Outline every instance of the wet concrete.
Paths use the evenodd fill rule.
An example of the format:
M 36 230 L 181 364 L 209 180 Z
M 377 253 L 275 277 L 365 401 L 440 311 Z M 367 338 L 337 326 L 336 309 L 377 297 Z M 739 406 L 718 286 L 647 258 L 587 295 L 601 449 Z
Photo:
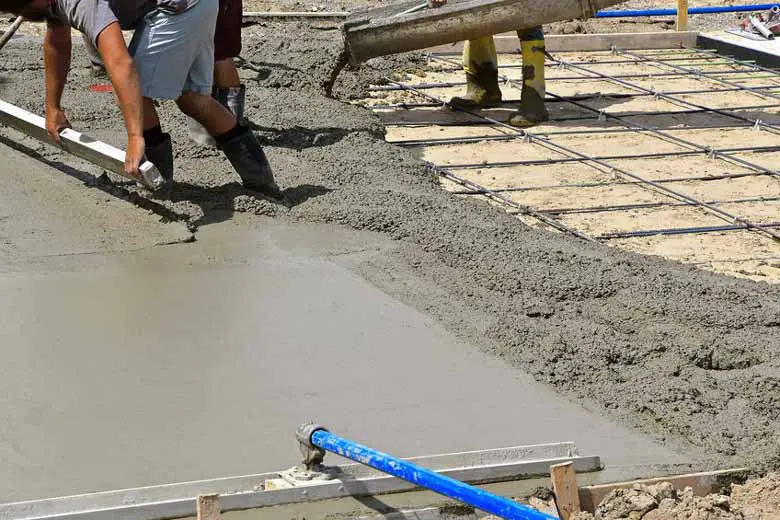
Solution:
M 3 344 L 14 364 L 1 395 L 23 407 L 13 407 L 15 435 L 3 445 L 14 455 L 16 498 L 272 469 L 295 458 L 295 447 L 269 446 L 302 420 L 318 418 L 340 431 L 405 454 L 550 440 L 563 428 L 566 438 L 599 444 L 592 450 L 601 453 L 628 446 L 614 457 L 664 454 L 632 444 L 623 428 L 590 435 L 605 416 L 645 430 L 657 441 L 720 458 L 719 465 L 779 466 L 780 289 L 700 272 L 671 262 L 621 252 L 526 227 L 496 207 L 447 195 L 414 155 L 383 143 L 382 126 L 368 111 L 323 96 L 321 89 L 340 36 L 300 24 L 264 24 L 245 31 L 245 56 L 254 64 L 241 70 L 250 88 L 247 112 L 262 138 L 288 198 L 285 205 L 266 200 L 244 190 L 220 153 L 188 144 L 183 118 L 167 103 L 160 110 L 177 146 L 174 198 L 144 213 L 137 236 L 129 232 L 121 211 L 103 213 L 104 229 L 128 232 L 127 244 L 83 247 L 93 218 L 81 217 L 77 255 L 11 253 L 2 305 L 15 307 L 15 321 L 5 322 Z M 110 96 L 93 94 L 86 63 L 78 53 L 66 94 L 67 113 L 79 129 L 122 147 L 121 117 Z M 13 43 L 3 50 L 1 98 L 42 113 L 42 72 L 39 46 Z M 154 233 L 170 234 L 159 218 L 179 218 L 198 231 L 199 242 L 160 259 Z M 361 86 L 397 68 L 403 57 L 341 74 L 333 92 L 342 100 L 360 94 Z M 531 392 L 525 373 L 597 412 L 575 424 L 558 406 L 559 397 Z M 26 143 L 43 158 L 99 174 L 48 147 Z M 44 434 L 56 444 L 57 428 L 80 449 L 40 451 Z M 54 395 L 87 424 L 83 428 L 56 410 Z M 238 238 L 203 248 L 209 233 L 227 237 L 234 222 Z M 354 409 L 330 407 L 329 394 L 354 398 Z M 201 412 L 189 395 L 207 403 L 219 421 L 210 422 Z M 539 401 L 556 412 L 545 415 L 521 407 Z M 260 387 L 257 367 L 274 360 L 265 376 L 271 385 Z M 259 401 L 281 418 L 250 414 Z M 339 249 L 339 235 L 358 230 L 352 245 Z M 189 448 L 217 445 L 217 451 L 193 454 Z M 487 354 L 466 356 L 462 341 Z M 432 392 L 433 384 L 448 385 L 449 395 Z M 81 372 L 60 375 L 59 363 Z M 110 408 L 114 380 L 119 406 Z M 69 385 L 78 388 L 79 397 L 68 397 Z M 234 450 L 231 463 L 218 450 Z M 94 440 L 91 430 L 111 434 Z
M 386 295 L 352 271 L 355 264 L 368 265 L 373 257 L 391 254 L 395 245 L 365 234 L 346 232 L 327 226 L 282 226 L 269 220 L 254 232 L 230 222 L 202 231 L 198 243 L 121 253 L 49 259 L 47 269 L 0 274 L 0 337 L 4 358 L 0 392 L 0 459 L 5 467 L 0 478 L 0 496 L 7 501 L 276 470 L 298 462 L 293 429 L 303 421 L 317 419 L 340 433 L 404 456 L 575 439 L 585 453 L 602 455 L 607 463 L 616 465 L 679 462 L 684 457 L 565 401 L 548 389 L 453 337 L 432 319 Z

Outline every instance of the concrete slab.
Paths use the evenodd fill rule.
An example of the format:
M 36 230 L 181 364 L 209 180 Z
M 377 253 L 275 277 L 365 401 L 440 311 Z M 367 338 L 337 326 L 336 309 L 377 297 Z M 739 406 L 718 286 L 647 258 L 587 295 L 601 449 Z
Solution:
M 382 255 L 391 247 L 364 236 L 340 236 L 332 230 L 278 226 L 269 220 L 263 229 L 248 230 L 228 223 L 204 230 L 198 243 L 110 255 L 91 255 L 78 266 L 52 265 L 50 272 L 0 274 L 0 340 L 4 353 L 4 376 L 0 382 L 0 457 L 6 469 L 0 476 L 0 495 L 8 501 L 274 470 L 293 465 L 298 456 L 292 430 L 303 421 L 316 419 L 345 435 L 403 456 L 567 440 L 576 440 L 584 453 L 600 454 L 608 464 L 637 464 L 681 461 L 681 456 L 561 399 L 550 390 L 452 337 L 434 321 L 383 293 L 339 263 L 339 257 L 321 253 L 324 242 L 348 252 L 350 244 Z M 312 245 L 286 246 L 295 234 Z
M 450 335 L 439 323 L 379 290 L 358 273 L 370 274 L 371 259 L 390 256 L 400 245 L 373 234 L 348 231 L 334 226 L 292 225 L 239 217 L 200 230 L 197 243 L 160 246 L 187 238 L 186 230 L 96 189 L 84 188 L 84 178 L 26 147 L 23 154 L 0 143 L 4 161 L 0 224 L 0 344 L 4 358 L 0 383 L 0 496 L 4 502 L 286 469 L 299 461 L 293 428 L 307 420 L 319 420 L 341 434 L 403 456 L 574 440 L 584 454 L 598 454 L 610 466 L 682 462 L 686 458 L 562 399 L 546 387 Z M 430 290 L 410 273 L 392 272 L 410 291 Z

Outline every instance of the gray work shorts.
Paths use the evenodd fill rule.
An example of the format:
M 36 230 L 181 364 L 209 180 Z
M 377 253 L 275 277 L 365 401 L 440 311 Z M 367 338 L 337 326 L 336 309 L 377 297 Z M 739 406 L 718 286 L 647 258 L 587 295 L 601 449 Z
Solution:
M 134 59 L 139 76 L 143 97 L 161 100 L 176 100 L 186 91 L 211 96 L 214 62 L 214 36 L 219 0 L 198 0 L 193 7 L 180 14 L 174 14 L 158 9 L 147 14 L 136 28 L 129 49 Z

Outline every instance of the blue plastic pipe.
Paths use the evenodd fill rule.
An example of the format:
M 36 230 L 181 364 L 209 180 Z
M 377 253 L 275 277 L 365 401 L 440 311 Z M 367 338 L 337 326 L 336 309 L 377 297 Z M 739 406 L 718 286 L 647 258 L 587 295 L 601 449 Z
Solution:
M 677 9 L 670 8 L 668 9 L 628 10 L 608 10 L 596 12 L 595 18 L 612 18 L 635 17 L 670 16 L 677 16 Z M 779 4 L 774 4 L 765 4 L 747 5 L 725 6 L 694 7 L 688 9 L 688 13 L 692 15 L 701 14 L 711 14 L 737 12 L 766 11 L 771 9 Z
M 339 455 L 430 490 L 472 506 L 477 509 L 506 519 L 517 520 L 553 520 L 553 517 L 517 503 L 508 499 L 482 490 L 408 462 L 337 436 L 325 430 L 315 430 L 311 437 L 312 444 L 322 449 Z

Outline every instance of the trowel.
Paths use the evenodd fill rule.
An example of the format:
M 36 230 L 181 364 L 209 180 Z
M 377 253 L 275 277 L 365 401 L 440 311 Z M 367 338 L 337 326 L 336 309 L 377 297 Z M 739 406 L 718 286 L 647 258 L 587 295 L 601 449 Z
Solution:
M 354 65 L 375 57 L 406 52 L 511 31 L 526 29 L 558 21 L 591 17 L 599 10 L 621 3 L 621 0 L 451 0 L 444 6 L 437 8 L 429 8 L 419 0 L 408 0 L 391 5 L 353 13 L 341 26 L 345 47 L 345 60 Z

